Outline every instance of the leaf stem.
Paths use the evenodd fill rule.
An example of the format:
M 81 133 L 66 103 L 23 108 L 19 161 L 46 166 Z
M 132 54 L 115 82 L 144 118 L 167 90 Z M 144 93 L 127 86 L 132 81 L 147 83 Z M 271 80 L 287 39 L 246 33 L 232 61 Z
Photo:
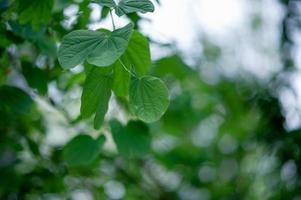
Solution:
M 134 77 L 136 77 L 136 75 L 129 70 L 123 63 L 121 60 L 122 59 L 118 59 L 121 64 L 126 71 L 131 75 Z
M 113 30 L 115 30 L 116 29 L 113 16 L 112 11 L 112 10 L 111 8 L 109 12 L 110 12 L 111 21 L 112 21 Z

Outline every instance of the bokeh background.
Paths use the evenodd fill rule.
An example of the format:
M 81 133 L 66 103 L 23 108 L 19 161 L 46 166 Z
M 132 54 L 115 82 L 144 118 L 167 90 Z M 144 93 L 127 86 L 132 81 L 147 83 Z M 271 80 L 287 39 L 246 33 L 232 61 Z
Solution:
M 122 157 L 117 151 L 107 124 L 100 130 L 108 138 L 96 163 L 88 168 L 76 169 L 68 167 L 62 159 L 62 149 L 69 140 L 79 134 L 88 134 L 96 137 L 100 131 L 93 130 L 92 121 L 82 121 L 78 119 L 82 86 L 85 79 L 85 65 L 80 65 L 70 71 L 63 71 L 56 60 L 56 48 L 64 35 L 73 30 L 106 28 L 111 29 L 111 21 L 101 6 L 88 0 L 55 0 L 50 20 L 44 27 L 36 30 L 28 25 L 19 25 L 16 7 L 17 0 L 0 0 L 1 23 L 0 34 L 0 85 L 14 86 L 18 97 L 7 100 L 8 94 L 7 88 L 1 86 L 0 93 L 0 200 L 59 200 L 63 199 L 82 200 L 104 199 L 219 200 L 245 199 L 250 200 L 301 200 L 301 72 L 301 2 L 297 0 L 166 0 L 154 1 L 156 12 L 142 15 L 132 15 L 115 20 L 118 27 L 133 19 L 136 27 L 150 39 L 153 60 L 152 75 L 162 78 L 169 88 L 171 101 L 168 111 L 159 122 L 148 124 L 151 140 L 151 150 L 142 159 Z M 113 98 L 106 121 L 116 118 L 125 124 L 130 118 L 124 111 L 122 100 Z M 9 101 L 12 106 L 11 110 L 1 110 L 1 105 Z

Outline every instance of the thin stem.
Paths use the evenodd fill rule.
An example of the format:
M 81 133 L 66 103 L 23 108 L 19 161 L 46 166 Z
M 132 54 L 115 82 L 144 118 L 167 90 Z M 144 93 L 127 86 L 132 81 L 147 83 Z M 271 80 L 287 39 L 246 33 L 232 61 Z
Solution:
M 110 15 L 112 23 L 113 29 L 114 31 L 116 29 L 113 16 L 112 11 L 112 9 L 110 9 Z
M 118 59 L 121 64 L 126 71 L 131 75 L 135 77 L 137 76 L 131 72 L 123 63 L 120 59 Z

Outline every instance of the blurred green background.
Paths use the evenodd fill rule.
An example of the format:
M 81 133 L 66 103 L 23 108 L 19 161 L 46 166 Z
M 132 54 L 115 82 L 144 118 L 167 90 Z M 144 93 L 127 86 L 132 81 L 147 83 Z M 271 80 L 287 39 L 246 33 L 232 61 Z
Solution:
M 130 20 L 149 38 L 153 57 L 152 75 L 162 78 L 170 90 L 171 103 L 165 115 L 156 123 L 138 125 L 145 136 L 142 142 L 134 139 L 126 142 L 140 156 L 130 155 L 117 151 L 108 123 L 113 117 L 125 125 L 131 119 L 125 100 L 114 98 L 104 125 L 100 131 L 93 130 L 93 120 L 80 120 L 79 115 L 81 90 L 85 79 L 85 69 L 92 66 L 81 65 L 70 71 L 63 71 L 56 60 L 56 49 L 63 36 L 75 29 L 88 29 L 111 28 L 108 10 L 88 0 L 0 0 L 0 200 L 54 200 L 69 199 L 76 200 L 117 199 L 136 200 L 141 199 L 180 200 L 233 200 L 237 199 L 258 200 L 301 200 L 301 103 L 301 61 L 301 2 L 297 0 L 168 0 L 153 1 L 156 7 L 155 13 L 144 15 L 131 14 L 121 19 L 117 27 Z M 95 138 L 102 134 L 106 135 L 106 141 L 95 162 L 86 167 L 77 168 L 66 165 L 61 153 L 66 143 L 78 134 L 88 134 Z M 44 1 L 43 6 L 24 12 L 24 7 L 39 5 L 38 1 Z M 132 131 L 128 125 L 123 131 Z

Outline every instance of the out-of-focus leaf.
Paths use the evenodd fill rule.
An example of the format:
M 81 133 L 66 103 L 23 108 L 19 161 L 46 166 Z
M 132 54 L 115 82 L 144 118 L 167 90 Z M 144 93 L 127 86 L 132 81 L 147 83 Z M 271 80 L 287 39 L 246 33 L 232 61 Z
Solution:
M 167 109 L 169 104 L 169 97 L 168 90 L 164 84 L 163 81 L 155 77 L 149 76 L 145 76 L 140 79 L 135 79 L 131 82 L 130 86 L 129 99 L 129 103 L 131 111 L 140 119 L 146 122 L 151 123 L 156 121 L 160 119 Z
M 154 68 L 153 69 L 153 73 L 155 76 L 162 77 L 169 75 L 171 75 L 177 79 L 180 80 L 182 80 L 189 75 L 191 75 L 194 73 L 193 72 L 182 60 L 179 56 L 175 55 L 172 56 L 163 58 L 155 62 Z
M 31 42 L 32 42 L 38 46 L 43 54 L 48 55 L 46 56 L 56 57 L 56 47 L 54 41 L 48 37 L 44 34 L 44 29 L 42 29 L 38 31 L 33 30 L 31 25 L 27 24 L 28 25 L 21 25 L 14 21 L 10 21 L 9 23 L 10 27 L 11 25 L 12 31 L 15 35 L 20 37 Z
M 87 135 L 80 135 L 78 136 L 77 136 L 67 143 L 63 150 L 63 157 L 65 161 L 69 166 L 74 167 L 85 167 L 91 165 L 95 160 L 99 154 L 103 145 L 105 141 L 105 137 L 103 135 L 99 137 L 99 138 L 95 140 L 91 136 Z
M 25 114 L 29 113 L 33 104 L 33 101 L 31 97 L 21 89 L 15 87 L 4 85 L 0 87 L 0 110 L 6 111 L 10 113 L 21 114 Z
M 105 19 L 108 15 L 110 11 L 111 10 L 107 7 L 102 7 L 101 12 L 101 19 Z
M 151 139 L 148 128 L 143 122 L 139 121 L 130 121 L 127 125 L 126 127 L 123 127 L 121 123 L 116 120 L 111 120 L 110 125 L 111 129 L 113 138 L 117 146 L 118 152 L 122 155 L 126 157 L 141 157 L 145 155 L 149 152 L 150 148 L 150 141 Z
M 101 125 L 103 123 L 104 117 L 108 109 L 108 105 L 111 95 L 111 91 L 112 79 L 110 75 L 106 74 L 104 74 L 104 71 L 100 68 L 94 68 L 88 75 L 85 82 L 81 99 L 81 115 L 83 118 L 87 118 L 96 113 L 94 121 L 94 126 L 97 130 Z
M 46 23 L 47 23 L 51 16 L 52 9 L 54 4 L 54 0 L 18 0 L 19 10 L 19 19 L 20 23 L 24 24 L 29 22 L 36 28 L 40 25 Z
M 96 2 L 102 6 L 106 6 L 107 7 L 112 8 L 116 6 L 116 4 L 114 0 L 96 0 Z

